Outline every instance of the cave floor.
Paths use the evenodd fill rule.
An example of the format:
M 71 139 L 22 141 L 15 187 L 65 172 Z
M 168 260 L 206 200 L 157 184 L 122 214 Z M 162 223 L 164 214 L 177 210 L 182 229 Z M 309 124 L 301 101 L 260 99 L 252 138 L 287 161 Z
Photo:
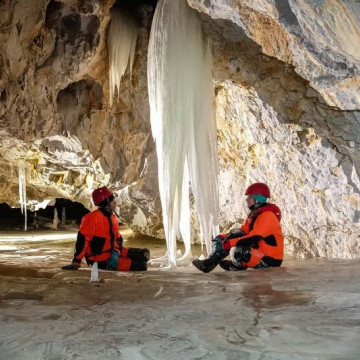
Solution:
M 160 270 L 153 265 L 147 273 L 120 273 L 100 271 L 99 276 L 105 282 L 89 283 L 90 269 L 85 266 L 81 271 L 62 271 L 58 268 L 71 260 L 75 236 L 74 232 L 49 232 L 0 233 L 0 276 L 1 286 L 0 309 L 0 359 L 238 359 L 360 359 L 360 261 L 340 260 L 286 260 L 282 268 L 237 272 L 225 272 L 220 269 L 208 274 L 202 274 L 190 265 L 171 270 Z M 163 244 L 146 239 L 153 256 L 164 254 Z M 144 238 L 129 235 L 127 246 L 144 246 Z

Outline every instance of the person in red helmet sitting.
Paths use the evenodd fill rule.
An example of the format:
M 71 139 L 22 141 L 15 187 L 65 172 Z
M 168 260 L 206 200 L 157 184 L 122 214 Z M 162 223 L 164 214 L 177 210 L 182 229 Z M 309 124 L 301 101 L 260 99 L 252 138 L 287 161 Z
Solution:
M 206 273 L 211 271 L 218 265 L 228 271 L 236 271 L 245 270 L 248 268 L 255 268 L 280 267 L 283 261 L 284 245 L 282 230 L 280 223 L 281 217 L 281 210 L 274 204 L 268 203 L 267 200 L 270 196 L 270 191 L 268 186 L 263 183 L 254 183 L 248 187 L 246 191 L 247 199 L 246 199 L 250 212 L 247 219 L 240 229 L 234 228 L 227 234 L 218 235 L 213 241 L 213 251 L 206 260 L 195 260 L 191 263 L 198 269 Z M 232 260 L 224 260 L 229 254 L 231 248 L 235 248 L 232 254 Z
M 77 237 L 73 259 L 71 264 L 62 267 L 63 270 L 76 270 L 80 268 L 84 256 L 88 265 L 92 265 L 93 263 L 97 262 L 100 269 L 123 271 L 147 271 L 147 263 L 150 258 L 150 253 L 148 249 L 127 248 L 123 247 L 123 239 L 120 233 L 117 221 L 115 215 L 116 200 L 112 192 L 106 187 L 102 187 L 93 191 L 92 195 L 93 203 L 99 208 L 91 212 L 83 217 Z

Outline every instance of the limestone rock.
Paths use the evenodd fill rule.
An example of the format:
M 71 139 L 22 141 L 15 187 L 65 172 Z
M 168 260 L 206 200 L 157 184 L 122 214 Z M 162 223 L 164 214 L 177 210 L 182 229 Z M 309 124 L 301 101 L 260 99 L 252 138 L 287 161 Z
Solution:
M 141 28 L 138 44 L 137 56 L 131 81 L 127 73 L 122 84 L 120 100 L 110 110 L 108 84 L 108 62 L 106 44 L 106 32 L 110 17 L 110 8 L 115 1 L 51 1 L 38 2 L 33 6 L 29 6 L 27 1 L 12 2 L 6 1 L 1 3 L 0 61 L 3 70 L 0 76 L 0 119 L 1 133 L 0 158 L 2 186 L 0 201 L 18 207 L 17 180 L 17 166 L 20 161 L 26 161 L 28 199 L 34 206 L 46 198 L 63 197 L 82 202 L 88 207 L 92 207 L 89 195 L 94 188 L 105 184 L 116 190 L 136 181 L 143 170 L 145 158 L 154 150 L 150 135 L 149 113 L 146 82 L 146 59 L 148 32 L 146 27 Z M 143 14 L 145 20 L 149 18 L 148 11 Z
M 251 182 L 264 181 L 269 183 L 274 200 L 282 210 L 287 252 L 300 257 L 314 256 L 360 258 L 360 91 L 360 60 L 357 48 L 360 38 L 360 3 L 351 1 L 319 0 L 259 1 L 187 0 L 190 6 L 198 11 L 205 31 L 213 40 L 215 89 L 220 167 L 220 225 L 223 232 L 245 220 L 244 190 Z M 106 44 L 106 32 L 114 0 L 73 0 L 28 2 L 7 0 L 0 5 L 0 201 L 18 206 L 18 164 L 26 162 L 27 196 L 31 207 L 46 199 L 61 197 L 83 202 L 90 209 L 90 195 L 93 189 L 101 185 L 111 186 L 119 197 L 121 222 L 145 234 L 163 238 L 162 219 L 157 179 L 157 161 L 150 127 L 146 72 L 148 38 L 153 9 L 150 4 L 131 5 L 139 24 L 139 36 L 135 57 L 132 78 L 126 73 L 121 86 L 119 100 L 109 107 L 108 62 Z M 193 238 L 197 240 L 199 232 L 195 214 L 192 212 Z
M 348 257 L 359 257 L 360 212 L 359 148 L 360 142 L 359 111 L 342 111 L 329 105 L 347 109 L 358 109 L 359 88 L 340 93 L 338 84 L 333 78 L 343 79 L 357 69 L 359 57 L 354 51 L 350 54 L 344 48 L 350 49 L 352 41 L 356 41 L 360 23 L 355 21 L 351 22 L 355 27 L 348 43 L 335 41 L 342 33 L 334 35 L 332 51 L 348 58 L 348 66 L 337 72 L 333 63 L 323 61 L 320 65 L 323 78 L 316 82 L 312 72 L 317 69 L 309 59 L 315 59 L 309 56 L 309 44 L 314 43 L 314 48 L 321 49 L 326 26 L 331 20 L 331 13 L 317 22 L 316 31 L 294 51 L 294 40 L 299 44 L 300 35 L 290 31 L 289 17 L 295 22 L 295 16 L 285 17 L 283 12 L 295 8 L 294 13 L 302 15 L 301 22 L 309 28 L 315 17 L 307 15 L 314 4 L 305 6 L 304 2 L 289 2 L 288 7 L 280 9 L 267 2 L 239 2 L 231 6 L 223 1 L 188 1 L 191 5 L 210 16 L 202 16 L 205 29 L 214 40 L 214 52 L 219 149 L 221 169 L 220 181 L 221 223 L 226 229 L 245 218 L 246 212 L 243 206 L 245 188 L 252 182 L 261 181 L 269 183 L 275 201 L 283 211 L 283 221 L 287 252 L 302 256 Z M 359 11 L 347 11 L 348 21 L 359 15 Z
M 360 108 L 360 56 L 356 45 L 360 43 L 360 3 L 355 1 L 344 1 L 330 0 L 326 1 L 306 0 L 264 1 L 238 0 L 230 2 L 222 0 L 188 0 L 189 4 L 199 11 L 208 15 L 216 22 L 220 23 L 229 22 L 228 28 L 235 27 L 239 29 L 235 34 L 227 31 L 225 36 L 231 41 L 236 41 L 236 37 L 241 33 L 254 41 L 260 48 L 262 53 L 293 65 L 299 75 L 310 82 L 310 86 L 317 90 L 326 103 L 344 110 L 356 110 Z

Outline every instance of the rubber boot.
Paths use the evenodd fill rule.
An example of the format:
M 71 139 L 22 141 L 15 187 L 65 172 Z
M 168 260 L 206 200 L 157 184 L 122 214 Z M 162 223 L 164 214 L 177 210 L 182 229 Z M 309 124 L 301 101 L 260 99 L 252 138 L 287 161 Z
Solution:
M 147 271 L 147 264 L 146 262 L 132 261 L 131 262 L 130 269 L 128 270 L 133 271 Z
M 143 249 L 137 248 L 129 248 L 127 253 L 127 257 L 130 258 L 135 261 L 140 262 L 148 262 L 150 258 L 150 252 L 148 249 L 144 248 Z
M 221 238 L 216 237 L 213 241 L 213 250 L 207 259 L 203 260 L 201 260 L 197 259 L 192 261 L 192 264 L 199 270 L 205 273 L 211 272 L 226 256 L 228 256 L 229 252 L 228 250 L 224 250 L 222 246 Z
M 145 257 L 147 263 L 150 259 L 150 253 L 149 249 L 145 248 L 140 250 L 142 251 L 144 257 Z
M 227 271 L 242 271 L 247 269 L 247 267 L 246 266 L 242 266 L 232 261 L 228 260 L 224 260 L 219 263 L 219 264 L 221 268 Z

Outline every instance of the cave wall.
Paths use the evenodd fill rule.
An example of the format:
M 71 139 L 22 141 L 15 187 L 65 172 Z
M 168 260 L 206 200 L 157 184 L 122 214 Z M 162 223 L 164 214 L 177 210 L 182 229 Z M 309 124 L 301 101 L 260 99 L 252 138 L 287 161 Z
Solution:
M 110 9 L 116 0 L 80 1 L 38 1 L 33 4 L 25 0 L 15 2 L 5 1 L 0 4 L 1 31 L 0 36 L 0 62 L 2 69 L 0 80 L 1 105 L 0 112 L 0 175 L 2 190 L 0 196 L 1 200 L 14 206 L 18 205 L 18 165 L 24 161 L 26 165 L 28 199 L 32 207 L 45 198 L 64 197 L 84 203 L 88 207 L 92 207 L 89 196 L 94 188 L 104 184 L 119 189 L 139 179 L 144 170 L 146 154 L 154 147 L 150 137 L 149 111 L 146 84 L 146 54 L 150 23 L 141 24 L 136 59 L 132 78 L 124 76 L 120 100 L 110 109 L 108 83 L 108 61 L 106 43 L 106 31 L 110 18 Z M 144 20 L 148 16 L 146 8 L 134 10 L 142 11 Z M 134 207 L 129 213 L 137 212 Z
M 317 0 L 261 1 L 188 0 L 189 5 L 198 11 L 205 31 L 213 40 L 214 58 L 214 73 L 220 167 L 220 225 L 224 232 L 245 218 L 244 190 L 253 181 L 269 182 L 274 201 L 282 208 L 287 252 L 299 256 L 360 257 L 360 127 L 359 56 L 355 45 L 360 38 L 360 5 L 350 1 Z M 98 185 L 110 185 L 119 195 L 121 219 L 135 230 L 162 238 L 161 210 L 157 186 L 157 167 L 155 149 L 150 130 L 146 72 L 147 46 L 154 1 L 131 8 L 141 19 L 132 77 L 127 74 L 122 81 L 120 98 L 110 109 L 109 102 L 106 33 L 114 0 L 87 0 L 38 1 L 31 5 L 25 0 L 14 2 L 7 0 L 0 4 L 0 108 L 0 201 L 18 206 L 18 164 L 26 163 L 28 197 L 31 207 L 46 198 L 61 197 L 79 201 L 91 208 L 89 196 Z M 193 233 L 199 230 L 193 213 Z
M 286 238 L 286 251 L 301 257 L 315 256 L 355 258 L 359 256 L 360 228 L 360 202 L 359 159 L 360 141 L 359 82 L 360 57 L 352 45 L 358 43 L 360 6 L 353 8 L 353 3 L 345 3 L 341 10 L 335 1 L 286 1 L 282 2 L 218 1 L 201 1 L 191 0 L 190 4 L 201 13 L 204 27 L 214 40 L 214 70 L 221 174 L 220 179 L 221 223 L 226 227 L 246 216 L 243 206 L 243 195 L 247 185 L 254 181 L 264 181 L 270 185 L 273 199 L 283 211 L 283 225 Z M 346 21 L 349 26 L 341 28 Z

